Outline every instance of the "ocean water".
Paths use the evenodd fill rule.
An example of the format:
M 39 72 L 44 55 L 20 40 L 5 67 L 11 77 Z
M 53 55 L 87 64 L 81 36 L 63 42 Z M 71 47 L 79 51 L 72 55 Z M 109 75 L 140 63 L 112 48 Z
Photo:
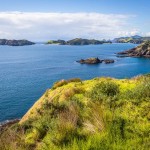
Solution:
M 129 78 L 141 74 L 150 73 L 150 59 L 142 58 L 117 58 L 115 53 L 135 47 L 137 45 L 131 44 L 106 44 L 100 45 L 78 46 L 70 46 L 50 45 L 46 45 L 38 44 L 31 46 L 16 47 L 4 46 L 0 46 L 0 122 L 5 120 L 19 118 L 23 116 L 27 111 L 34 103 L 47 89 L 51 87 L 54 82 L 58 80 L 71 78 L 78 77 L 84 80 L 102 76 L 108 76 L 118 78 Z M 113 64 L 84 65 L 75 62 L 82 58 L 87 58 L 90 57 L 108 58 L 115 59 L 115 63 Z

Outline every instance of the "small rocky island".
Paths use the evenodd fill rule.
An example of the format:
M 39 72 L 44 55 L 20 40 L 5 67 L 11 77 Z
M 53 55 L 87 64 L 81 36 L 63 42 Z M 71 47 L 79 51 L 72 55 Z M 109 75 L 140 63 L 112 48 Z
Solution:
M 143 57 L 150 58 L 150 41 L 147 41 L 143 43 L 136 47 L 132 49 L 117 53 L 118 55 L 118 57 L 123 57 L 121 56 L 126 57 Z
M 26 40 L 10 40 L 4 39 L 0 39 L 0 45 L 4 45 L 13 46 L 19 46 L 32 45 L 36 43 Z
M 81 64 L 98 64 L 104 62 L 105 64 L 114 63 L 114 60 L 112 59 L 104 59 L 100 60 L 97 56 L 97 58 L 93 58 L 83 59 L 76 61 L 77 62 Z
M 111 41 L 110 40 L 106 41 L 107 40 L 103 40 L 99 41 L 101 40 L 89 39 L 76 38 L 68 41 L 60 40 L 51 40 L 46 43 L 47 44 L 51 44 L 66 45 L 95 45 L 107 43 L 111 43 Z

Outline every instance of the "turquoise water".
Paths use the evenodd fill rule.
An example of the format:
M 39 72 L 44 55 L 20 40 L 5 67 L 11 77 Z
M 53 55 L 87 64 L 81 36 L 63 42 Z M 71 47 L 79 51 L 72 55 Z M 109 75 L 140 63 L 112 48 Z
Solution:
M 23 116 L 23 115 L 45 91 L 46 89 L 50 88 L 55 81 L 62 79 L 67 79 L 69 78 L 78 77 L 84 80 L 89 79 L 100 76 L 109 76 L 119 78 L 127 78 L 135 76 L 140 74 L 144 74 L 150 72 L 150 59 L 138 58 L 117 58 L 114 53 L 135 47 L 137 45 L 129 44 L 111 44 L 83 46 L 70 46 L 48 45 L 41 45 L 39 44 L 31 46 L 18 47 L 0 46 L 0 122 L 9 119 L 19 118 Z M 83 58 L 87 58 L 89 57 L 110 58 L 115 59 L 115 64 L 83 65 L 76 63 L 76 60 Z

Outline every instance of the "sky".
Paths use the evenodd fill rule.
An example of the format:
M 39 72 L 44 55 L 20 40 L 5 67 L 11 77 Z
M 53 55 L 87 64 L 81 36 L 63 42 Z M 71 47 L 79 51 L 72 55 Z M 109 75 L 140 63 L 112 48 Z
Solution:
M 150 36 L 150 16 L 149 18 L 150 10 L 150 0 L 54 0 L 23 0 L 25 1 L 17 0 L 0 0 L 0 38 L 15 39 L 26 39 L 34 41 L 43 41 L 53 39 L 66 39 L 66 40 L 74 38 L 111 39 L 122 36 L 132 36 L 137 34 L 143 36 Z

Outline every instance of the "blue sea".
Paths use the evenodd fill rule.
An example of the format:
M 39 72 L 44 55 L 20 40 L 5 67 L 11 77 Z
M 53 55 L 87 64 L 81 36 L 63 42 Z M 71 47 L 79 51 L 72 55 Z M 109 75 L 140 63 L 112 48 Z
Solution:
M 138 46 L 134 44 L 106 44 L 100 45 L 78 46 L 69 46 L 51 45 L 35 44 L 37 45 L 18 47 L 4 46 L 0 46 L 0 122 L 11 119 L 19 118 L 23 116 L 27 111 L 44 92 L 54 84 L 57 80 L 66 79 L 77 77 L 84 80 L 102 76 L 108 76 L 118 78 L 129 78 L 138 75 L 148 73 L 150 72 L 150 59 L 142 58 L 120 58 L 116 57 L 115 53 Z M 88 57 L 110 58 L 115 60 L 114 64 L 83 65 L 76 62 L 76 60 L 80 60 L 82 58 L 90 58 Z

